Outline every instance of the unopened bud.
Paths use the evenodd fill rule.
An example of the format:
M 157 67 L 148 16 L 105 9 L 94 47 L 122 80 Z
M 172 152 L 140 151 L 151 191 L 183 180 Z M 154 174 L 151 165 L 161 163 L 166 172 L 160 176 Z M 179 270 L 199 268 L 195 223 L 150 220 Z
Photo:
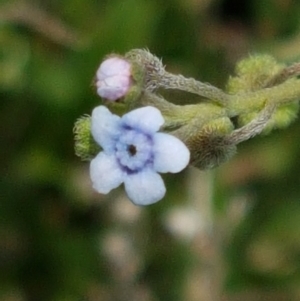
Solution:
M 131 86 L 132 82 L 131 75 L 131 64 L 123 58 L 117 57 L 111 57 L 102 62 L 96 74 L 96 83 L 97 91 L 98 95 L 105 99 L 112 101 L 115 101 L 122 97 L 126 95 Z

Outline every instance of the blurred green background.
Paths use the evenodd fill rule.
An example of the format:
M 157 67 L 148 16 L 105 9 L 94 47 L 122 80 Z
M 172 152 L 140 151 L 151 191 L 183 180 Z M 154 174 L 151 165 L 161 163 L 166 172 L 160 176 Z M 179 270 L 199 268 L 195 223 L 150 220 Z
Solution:
M 93 193 L 88 175 L 88 163 L 82 162 L 74 155 L 72 130 L 76 119 L 101 103 L 92 86 L 95 71 L 104 56 L 112 52 L 124 53 L 133 48 L 149 48 L 151 52 L 162 58 L 169 71 L 195 77 L 223 88 L 237 61 L 252 53 L 270 53 L 281 61 L 292 62 L 300 58 L 300 2 L 291 0 L 164 0 L 22 0 L 0 0 L 0 7 L 0 278 L 0 301 L 102 301 L 161 300 L 165 301 L 266 300 L 300 300 L 300 119 L 288 128 L 244 143 L 234 159 L 215 170 L 214 174 L 192 169 L 180 174 L 165 177 L 168 190 L 166 198 L 156 205 L 144 208 L 134 207 L 119 189 L 106 196 Z M 209 202 L 213 198 L 213 207 Z

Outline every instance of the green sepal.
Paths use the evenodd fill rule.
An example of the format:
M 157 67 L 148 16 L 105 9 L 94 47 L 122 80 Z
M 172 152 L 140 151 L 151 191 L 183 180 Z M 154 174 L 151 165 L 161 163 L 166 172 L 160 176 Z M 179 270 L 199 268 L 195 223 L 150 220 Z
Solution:
M 297 114 L 299 110 L 299 104 L 298 102 L 295 102 L 291 103 L 285 104 L 277 108 L 276 111 L 270 119 L 267 125 L 263 131 L 262 130 L 262 134 L 268 134 L 274 129 L 280 129 L 285 128 L 291 124 L 297 117 Z M 249 122 L 257 117 L 259 113 L 253 112 L 251 113 L 245 114 L 241 114 L 238 118 L 238 126 L 241 127 L 249 123 Z
M 186 133 L 180 137 L 181 139 L 190 150 L 191 156 L 190 164 L 202 170 L 214 168 L 227 161 L 235 154 L 236 150 L 236 144 L 228 144 L 226 140 L 227 135 L 231 133 L 235 129 L 230 119 L 226 117 L 222 117 L 211 121 L 206 124 L 196 131 L 194 129 L 190 131 L 189 126 L 186 127 Z
M 237 65 L 235 69 L 236 76 L 230 77 L 227 86 L 227 90 L 230 94 L 234 94 L 242 92 L 247 92 L 256 91 L 260 89 L 265 87 L 269 82 L 275 76 L 284 68 L 284 64 L 279 64 L 272 56 L 268 55 L 254 55 L 240 61 Z
M 74 132 L 75 146 L 75 154 L 83 160 L 88 161 L 92 159 L 101 151 L 101 147 L 94 141 L 91 131 L 91 116 L 87 115 L 83 115 L 85 116 L 80 117 L 75 123 L 73 131 Z

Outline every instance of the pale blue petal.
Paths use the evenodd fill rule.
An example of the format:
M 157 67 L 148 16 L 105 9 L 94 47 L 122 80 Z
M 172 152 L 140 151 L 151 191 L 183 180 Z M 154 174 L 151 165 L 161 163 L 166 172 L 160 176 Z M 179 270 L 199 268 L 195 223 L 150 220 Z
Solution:
M 131 175 L 127 175 L 124 181 L 126 191 L 128 196 L 133 203 L 137 205 L 149 205 L 155 203 L 163 198 L 165 194 L 166 190 L 164 183 L 160 175 L 155 172 L 151 170 L 147 170 Z
M 179 172 L 185 168 L 188 164 L 190 159 L 190 153 L 188 149 L 182 141 L 175 137 L 171 135 L 163 133 L 156 133 L 153 138 L 154 144 L 153 148 L 154 158 L 154 170 L 163 173 L 168 172 L 175 173 Z
M 124 175 L 117 162 L 115 157 L 112 155 L 108 155 L 101 151 L 90 163 L 90 176 L 93 183 L 93 187 L 97 192 L 105 194 L 109 193 L 113 189 L 117 187 L 123 183 Z
M 93 136 L 95 140 L 106 152 L 110 152 L 114 147 L 115 142 L 116 138 L 120 135 L 120 126 L 119 128 L 120 121 L 120 117 L 111 113 L 105 106 L 98 106 L 93 110 L 92 115 L 91 131 Z
M 143 107 L 132 111 L 124 115 L 121 122 L 135 129 L 143 131 L 147 133 L 153 133 L 158 131 L 160 127 L 164 124 L 164 120 L 162 115 L 160 111 L 156 108 L 155 107 L 147 106 L 148 107 Z

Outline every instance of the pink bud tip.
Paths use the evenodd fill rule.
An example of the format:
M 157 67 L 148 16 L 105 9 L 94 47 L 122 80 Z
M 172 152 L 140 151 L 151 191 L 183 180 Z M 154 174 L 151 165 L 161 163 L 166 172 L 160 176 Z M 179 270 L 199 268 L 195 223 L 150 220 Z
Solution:
M 97 91 L 98 95 L 104 98 L 109 100 L 114 101 L 124 96 L 128 91 L 131 85 L 131 66 L 129 62 L 119 57 L 111 57 L 102 62 L 97 71 L 96 76 L 96 81 Z

